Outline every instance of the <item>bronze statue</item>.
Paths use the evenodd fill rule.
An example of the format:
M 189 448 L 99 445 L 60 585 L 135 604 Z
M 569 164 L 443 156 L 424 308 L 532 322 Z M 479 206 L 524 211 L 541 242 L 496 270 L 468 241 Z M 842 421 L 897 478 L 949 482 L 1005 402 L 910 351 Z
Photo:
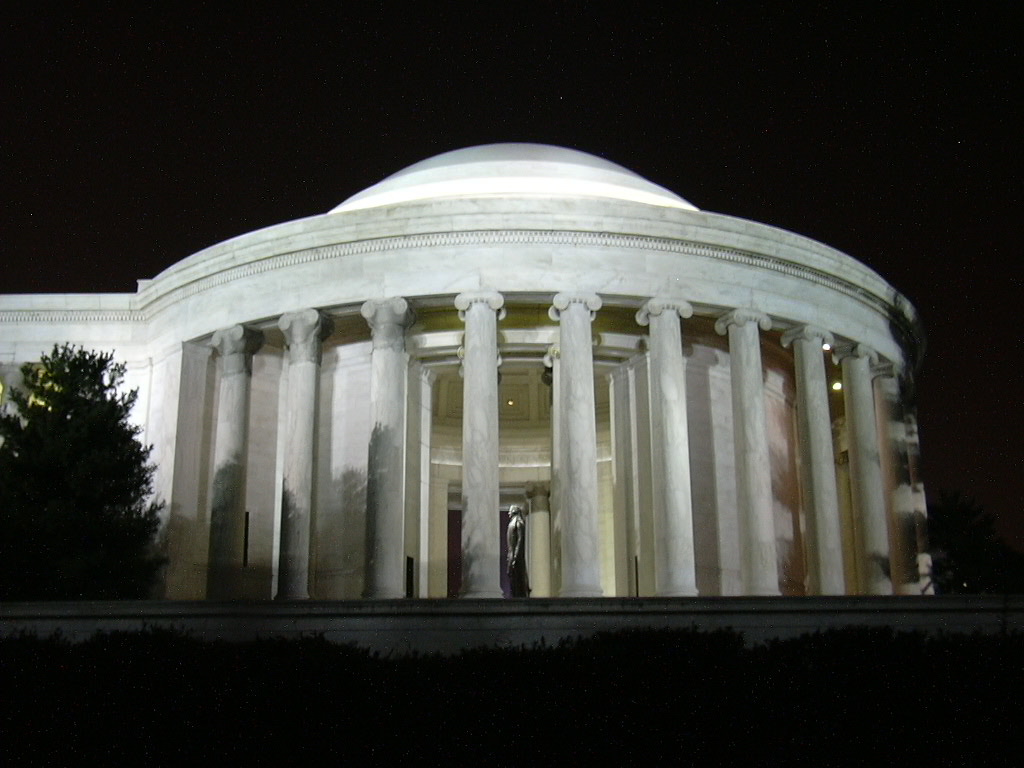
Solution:
M 507 573 L 510 586 L 511 598 L 525 598 L 529 596 L 529 589 L 525 556 L 525 522 L 522 512 L 522 508 L 518 505 L 512 505 L 509 510 L 509 520 L 507 530 Z

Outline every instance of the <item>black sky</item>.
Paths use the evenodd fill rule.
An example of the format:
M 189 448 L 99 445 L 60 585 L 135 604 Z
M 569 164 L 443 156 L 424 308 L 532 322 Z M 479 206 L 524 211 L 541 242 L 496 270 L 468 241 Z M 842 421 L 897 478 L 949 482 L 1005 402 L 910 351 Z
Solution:
M 501 141 L 531 141 L 569 146 L 608 158 L 680 194 L 702 209 L 753 219 L 814 237 L 868 264 L 915 302 L 927 328 L 928 347 L 918 384 L 925 477 L 930 496 L 947 487 L 974 495 L 999 518 L 1002 531 L 1024 548 L 1024 484 L 1019 329 L 1024 269 L 1021 265 L 1021 12 L 1015 3 L 952 5 L 867 2 L 809 11 L 746 3 L 677 3 L 669 14 L 635 3 L 598 15 L 590 3 L 510 4 L 506 10 L 439 4 L 348 4 L 359 11 L 260 14 L 175 8 L 129 17 L 98 13 L 5 9 L 0 47 L 0 195 L 0 292 L 122 292 L 201 248 L 254 229 L 326 211 L 357 191 L 418 160 L 457 147 Z

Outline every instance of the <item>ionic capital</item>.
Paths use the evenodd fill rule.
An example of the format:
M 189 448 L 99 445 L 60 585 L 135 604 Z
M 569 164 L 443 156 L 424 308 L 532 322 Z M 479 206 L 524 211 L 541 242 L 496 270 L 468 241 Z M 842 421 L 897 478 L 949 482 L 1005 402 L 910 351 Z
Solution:
M 625 379 L 628 379 L 629 374 L 629 370 L 623 363 L 613 368 L 605 375 L 607 380 L 613 382 L 620 382 Z
M 876 365 L 879 358 L 877 352 L 867 345 L 860 343 L 845 343 L 836 346 L 834 349 L 833 359 L 836 364 L 840 364 L 845 360 L 849 358 L 867 358 L 870 367 Z
M 560 350 L 558 346 L 552 343 L 548 348 L 543 358 L 543 363 L 546 368 L 553 368 L 556 360 L 560 357 Z
M 661 298 L 651 298 L 641 306 L 636 315 L 636 322 L 642 326 L 648 326 L 651 316 L 659 316 L 664 312 L 675 311 L 680 318 L 690 318 L 693 314 L 693 306 L 684 300 Z
M 498 313 L 498 320 L 505 318 L 504 301 L 504 297 L 500 293 L 493 291 L 474 291 L 461 293 L 456 296 L 454 304 L 459 313 L 460 320 L 465 321 L 467 311 L 471 305 L 481 303 L 485 304 L 492 310 Z
M 405 343 L 405 331 L 412 322 L 414 315 L 405 299 L 400 297 L 368 300 L 361 306 L 360 313 L 366 319 L 371 330 L 372 344 L 374 349 L 384 349 L 403 350 Z
M 761 330 L 766 331 L 771 330 L 771 320 L 767 314 L 752 309 L 744 308 L 737 308 L 719 317 L 715 324 L 715 329 L 718 334 L 725 335 L 728 333 L 728 328 L 733 325 L 742 326 L 752 322 L 757 323 Z
M 222 359 L 222 375 L 228 375 L 244 372 L 251 373 L 251 356 L 262 346 L 264 339 L 262 332 L 240 325 L 236 325 L 225 329 L 220 329 L 214 333 L 210 345 L 217 350 Z
M 563 292 L 555 295 L 548 313 L 552 320 L 558 321 L 562 313 L 571 305 L 576 304 L 580 304 L 586 307 L 589 311 L 591 321 L 594 317 L 594 313 L 600 309 L 602 305 L 602 301 L 596 293 L 567 293 Z
M 315 309 L 307 309 L 282 315 L 277 324 L 284 334 L 290 363 L 311 362 L 319 365 L 322 355 L 322 343 L 332 331 L 333 323 L 327 316 Z
M 899 363 L 879 358 L 871 367 L 871 373 L 873 378 L 896 378 L 902 374 L 902 367 Z
M 787 347 L 797 340 L 805 340 L 815 342 L 820 346 L 826 344 L 834 347 L 834 338 L 831 333 L 818 327 L 810 325 L 805 325 L 792 328 L 783 333 L 781 340 L 782 347 Z
M 525 495 L 530 503 L 530 511 L 549 512 L 549 500 L 550 492 L 548 483 L 537 483 L 531 482 L 526 484 L 525 489 Z

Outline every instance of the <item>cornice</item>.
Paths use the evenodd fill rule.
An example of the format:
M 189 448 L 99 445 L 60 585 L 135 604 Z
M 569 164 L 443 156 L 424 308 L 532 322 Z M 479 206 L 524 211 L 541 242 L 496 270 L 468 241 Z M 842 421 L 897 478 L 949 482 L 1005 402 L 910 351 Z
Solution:
M 675 238 L 607 232 L 525 229 L 494 230 L 488 229 L 389 236 L 316 246 L 272 255 L 234 266 L 161 290 L 161 279 L 155 279 L 133 298 L 137 308 L 113 310 L 24 309 L 0 310 L 0 323 L 146 322 L 170 305 L 237 280 L 295 266 L 376 253 L 440 248 L 453 246 L 530 245 L 625 249 L 690 256 L 767 270 L 801 279 L 851 297 L 888 317 L 908 303 L 893 289 L 893 296 L 883 296 L 856 283 L 823 270 L 776 256 Z M 913 321 L 896 312 L 909 328 Z M 177 276 L 168 275 L 170 283 Z
M 474 230 L 389 236 L 313 247 L 272 255 L 195 279 L 156 296 L 139 310 L 147 318 L 167 305 L 237 280 L 284 268 L 366 254 L 451 247 L 499 245 L 534 245 L 630 249 L 698 257 L 770 270 L 818 284 L 852 297 L 887 315 L 894 305 L 892 301 L 850 281 L 819 269 L 774 256 L 675 238 L 605 232 L 515 229 L 511 230 Z M 159 281 L 155 281 L 145 291 L 160 292 Z

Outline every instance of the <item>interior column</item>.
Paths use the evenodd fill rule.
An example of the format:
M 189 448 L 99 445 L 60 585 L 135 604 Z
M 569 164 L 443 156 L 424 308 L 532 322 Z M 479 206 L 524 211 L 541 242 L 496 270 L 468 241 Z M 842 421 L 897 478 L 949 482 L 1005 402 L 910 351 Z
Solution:
M 551 582 L 551 554 L 549 490 L 545 484 L 531 483 L 526 486 L 526 495 L 529 502 L 529 512 L 527 520 L 527 550 L 529 561 L 529 569 L 528 573 L 531 590 L 531 597 L 552 597 Z

